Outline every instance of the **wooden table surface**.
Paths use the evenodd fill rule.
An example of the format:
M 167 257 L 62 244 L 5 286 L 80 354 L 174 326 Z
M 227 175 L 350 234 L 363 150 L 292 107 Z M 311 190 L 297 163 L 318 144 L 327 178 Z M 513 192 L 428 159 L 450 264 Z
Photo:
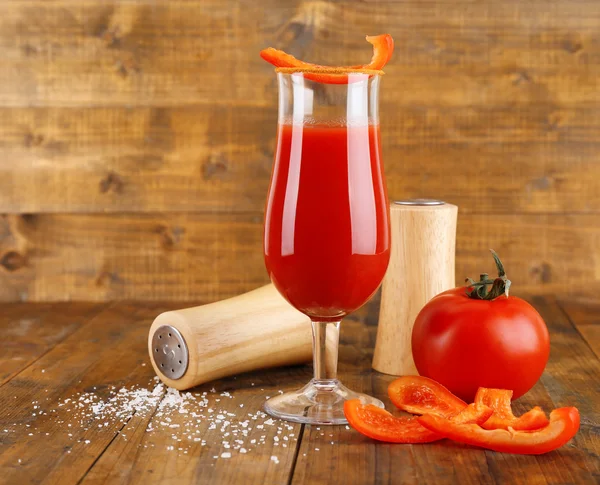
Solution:
M 224 447 L 224 430 L 209 424 L 215 419 L 191 419 L 189 414 L 163 412 L 164 390 L 148 409 L 137 412 L 123 420 L 81 422 L 81 414 L 87 403 L 72 404 L 85 393 L 98 401 L 111 399 L 119 388 L 156 388 L 146 350 L 146 337 L 151 320 L 161 311 L 181 306 L 174 303 L 16 303 L 3 305 L 0 322 L 0 483 L 13 484 L 42 483 L 74 484 L 79 483 L 147 483 L 339 484 L 550 483 L 555 484 L 600 483 L 600 305 L 540 296 L 528 298 L 546 319 L 551 335 L 551 355 L 545 373 L 535 388 L 513 405 L 519 414 L 537 403 L 546 410 L 571 404 L 578 407 L 582 416 L 581 428 L 575 439 L 561 449 L 539 457 L 495 453 L 447 441 L 424 445 L 388 445 L 374 442 L 344 426 L 317 427 L 275 422 L 257 427 L 268 418 L 251 420 L 237 449 Z M 256 372 L 213 382 L 192 390 L 193 395 L 214 407 L 241 425 L 244 414 L 256 417 L 265 396 L 300 386 L 310 378 L 310 365 Z M 376 299 L 342 323 L 340 378 L 352 388 L 375 395 L 390 406 L 385 389 L 391 378 L 369 370 L 379 306 Z M 180 430 L 194 422 L 194 437 Z

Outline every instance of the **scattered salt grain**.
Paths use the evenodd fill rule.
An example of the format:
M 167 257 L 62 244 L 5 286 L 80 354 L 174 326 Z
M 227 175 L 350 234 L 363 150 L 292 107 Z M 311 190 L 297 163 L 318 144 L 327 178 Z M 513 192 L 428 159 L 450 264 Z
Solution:
M 209 448 L 222 448 L 213 458 L 230 458 L 235 450 L 244 455 L 261 446 L 281 445 L 285 447 L 293 435 L 289 433 L 294 427 L 270 417 L 262 411 L 245 408 L 245 403 L 222 404 L 222 402 L 236 399 L 235 392 L 222 391 L 182 392 L 166 386 L 155 376 L 146 387 L 134 386 L 121 387 L 109 386 L 75 394 L 52 405 L 54 409 L 42 412 L 38 400 L 31 403 L 36 416 L 44 414 L 53 417 L 55 424 L 63 426 L 64 433 L 72 440 L 88 445 L 92 441 L 81 439 L 85 432 L 95 429 L 98 434 L 116 428 L 128 427 L 116 432 L 119 438 L 127 441 L 125 431 L 131 434 L 132 428 L 126 425 L 133 416 L 148 420 L 144 430 L 150 440 L 157 434 L 172 440 L 173 445 L 166 446 L 166 450 L 192 454 L 196 443 Z M 24 425 L 23 429 L 29 428 L 31 437 L 46 431 L 36 427 L 36 422 Z M 137 447 L 155 447 L 154 443 L 148 442 Z M 277 428 L 275 432 L 266 433 L 267 426 Z M 251 436 L 257 430 L 264 430 L 261 436 Z M 279 464 L 279 459 L 273 455 L 272 461 Z M 14 432 L 12 429 L 4 429 L 4 433 Z M 274 441 L 267 440 L 272 436 Z

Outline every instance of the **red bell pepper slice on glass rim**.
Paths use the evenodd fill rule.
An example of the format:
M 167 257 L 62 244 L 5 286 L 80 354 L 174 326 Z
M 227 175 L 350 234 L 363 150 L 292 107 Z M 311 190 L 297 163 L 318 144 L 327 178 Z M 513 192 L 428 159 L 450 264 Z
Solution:
M 361 71 L 374 71 L 381 70 L 391 58 L 394 48 L 393 38 L 388 34 L 373 36 L 366 36 L 366 40 L 373 45 L 373 55 L 371 60 L 368 64 L 349 66 L 327 66 L 305 62 L 300 60 L 285 52 L 271 47 L 264 49 L 260 52 L 260 56 L 275 67 L 284 68 L 312 69 L 322 72 L 309 73 L 305 73 L 305 77 L 314 81 L 335 84 L 342 84 L 348 82 L 348 72 L 344 73 L 338 71 L 350 71 L 354 70 Z
M 495 451 L 519 454 L 542 454 L 557 449 L 573 438 L 579 429 L 580 417 L 578 410 L 573 407 L 565 407 L 551 411 L 549 425 L 539 430 L 520 431 L 499 429 L 487 430 L 476 424 L 459 424 L 445 418 L 431 414 L 425 415 L 418 418 L 418 422 L 431 431 L 440 435 L 458 442 L 476 446 Z
M 408 412 L 412 414 L 423 414 L 432 413 L 445 417 L 449 417 L 458 413 L 464 409 L 468 404 L 457 397 L 441 384 L 429 378 L 421 376 L 403 376 L 393 381 L 388 387 L 388 395 L 393 404 L 400 409 Z
M 426 443 L 444 438 L 437 433 L 429 431 L 419 424 L 416 417 L 397 417 L 385 410 L 371 404 L 365 406 L 357 399 L 344 402 L 344 413 L 350 425 L 360 433 L 375 440 L 392 443 Z M 488 419 L 493 411 L 486 406 L 479 404 L 471 404 L 465 408 L 458 414 L 450 419 L 459 424 L 469 423 L 481 423 Z
M 534 430 L 546 427 L 549 423 L 547 416 L 539 406 L 536 406 L 521 416 L 519 417 L 514 416 L 511 406 L 512 390 L 495 389 L 487 388 L 479 388 L 475 397 L 475 403 L 483 404 L 493 409 L 494 413 L 486 422 L 481 425 L 484 429 L 508 429 L 509 427 L 515 430 Z

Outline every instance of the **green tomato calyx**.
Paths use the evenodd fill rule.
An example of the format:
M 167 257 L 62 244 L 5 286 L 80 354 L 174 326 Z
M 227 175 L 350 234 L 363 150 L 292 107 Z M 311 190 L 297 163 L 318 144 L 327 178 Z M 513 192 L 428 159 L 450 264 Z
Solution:
M 465 281 L 469 284 L 466 293 L 469 298 L 477 300 L 486 300 L 490 301 L 495 299 L 504 294 L 507 298 L 509 295 L 509 289 L 511 285 L 511 281 L 506 277 L 506 273 L 503 265 L 497 253 L 492 249 L 490 249 L 498 271 L 498 277 L 493 280 L 490 279 L 487 273 L 481 273 L 479 282 L 467 277 Z M 492 285 L 489 291 L 487 289 L 489 285 Z

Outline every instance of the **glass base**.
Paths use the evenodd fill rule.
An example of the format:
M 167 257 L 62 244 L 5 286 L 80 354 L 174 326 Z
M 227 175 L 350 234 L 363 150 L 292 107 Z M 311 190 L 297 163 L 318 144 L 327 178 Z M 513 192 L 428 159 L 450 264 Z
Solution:
M 336 379 L 317 381 L 313 379 L 300 390 L 286 393 L 272 398 L 265 402 L 264 408 L 267 413 L 275 417 L 294 422 L 309 424 L 334 425 L 347 424 L 343 409 L 345 400 L 360 399 L 363 404 L 372 404 L 379 407 L 384 408 L 383 402 L 368 395 L 351 391 Z

